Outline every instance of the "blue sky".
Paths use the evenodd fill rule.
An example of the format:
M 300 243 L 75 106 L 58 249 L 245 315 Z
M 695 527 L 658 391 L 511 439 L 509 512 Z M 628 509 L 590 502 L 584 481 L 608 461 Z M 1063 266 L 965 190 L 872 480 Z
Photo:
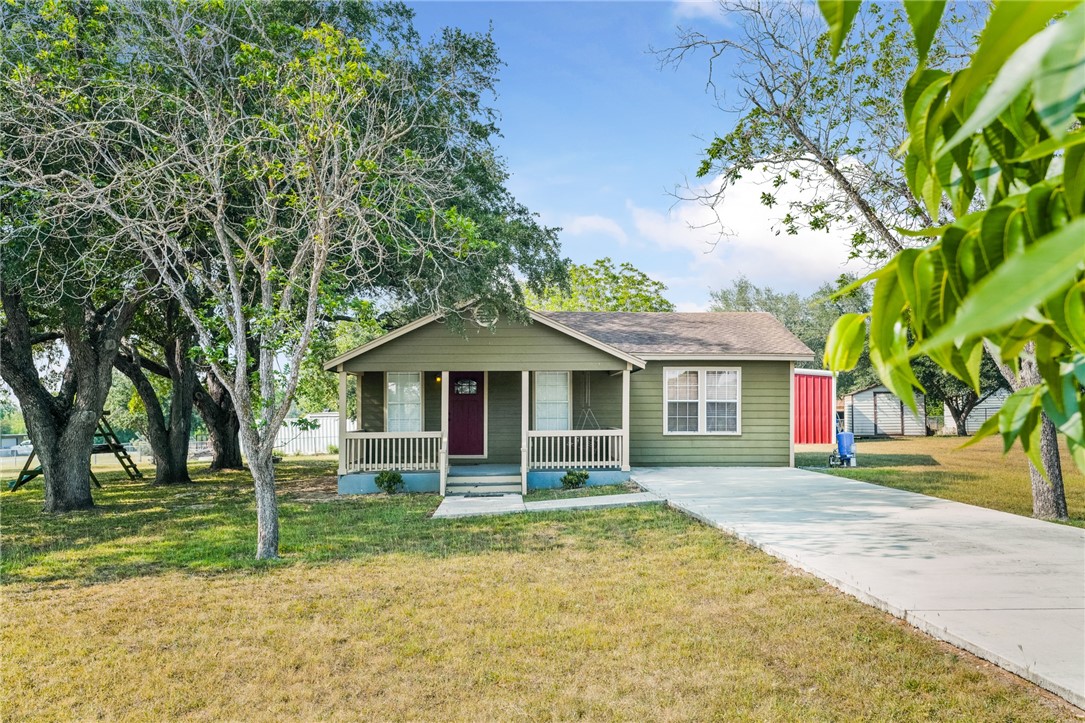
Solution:
M 445 2 L 414 2 L 417 28 L 427 36 L 449 25 L 482 32 L 491 26 L 504 63 L 495 104 L 501 115 L 501 150 L 511 173 L 510 188 L 520 201 L 539 214 L 546 224 L 560 227 L 564 254 L 580 264 L 606 256 L 629 262 L 668 285 L 668 297 L 686 311 L 705 308 L 709 289 L 726 286 L 740 273 L 777 289 L 808 292 L 840 273 L 846 254 L 843 235 L 776 236 L 772 228 L 775 213 L 758 205 L 760 190 L 755 179 L 729 191 L 721 212 L 733 234 L 716 245 L 717 229 L 690 229 L 709 221 L 709 211 L 691 203 L 676 203 L 673 191 L 687 183 L 706 183 L 694 177 L 706 140 L 728 129 L 732 119 L 718 109 L 705 88 L 707 62 L 704 57 L 689 60 L 677 69 L 662 68 L 650 49 L 673 45 L 678 26 L 695 27 L 711 34 L 726 34 L 731 26 L 711 2 Z

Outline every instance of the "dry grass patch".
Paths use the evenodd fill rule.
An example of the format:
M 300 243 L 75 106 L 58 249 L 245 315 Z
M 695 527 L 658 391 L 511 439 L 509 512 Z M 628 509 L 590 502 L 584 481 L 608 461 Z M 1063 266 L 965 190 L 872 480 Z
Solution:
M 818 469 L 840 476 L 1031 517 L 1032 505 L 1030 482 L 1025 455 L 1016 447 L 1003 457 L 1000 439 L 989 438 L 967 448 L 960 447 L 968 439 L 957 437 L 913 437 L 884 439 L 862 439 L 857 441 L 858 468 Z M 1070 524 L 1085 528 L 1085 479 L 1063 448 L 1062 463 Z M 796 447 L 796 466 L 824 468 L 831 447 L 827 445 L 801 445 Z
M 99 494 L 97 512 L 53 518 L 40 515 L 40 487 L 4 497 L 3 678 L 2 720 L 568 720 L 1072 720 L 1074 710 L 1037 688 L 930 638 L 733 539 L 664 507 L 453 520 L 429 520 L 436 496 L 372 496 L 322 504 L 283 495 L 283 562 L 254 563 L 252 496 L 241 476 L 222 475 L 180 488 L 164 489 L 112 479 Z M 279 468 L 285 487 L 310 492 L 327 467 L 296 460 Z

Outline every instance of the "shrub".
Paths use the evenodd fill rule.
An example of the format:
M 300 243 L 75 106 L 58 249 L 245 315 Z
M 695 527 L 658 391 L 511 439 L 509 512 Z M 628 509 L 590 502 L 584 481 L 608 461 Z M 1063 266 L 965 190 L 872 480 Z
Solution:
M 561 479 L 563 489 L 574 489 L 584 487 L 589 477 L 589 473 L 585 470 L 569 470 Z
M 398 472 L 385 470 L 381 472 L 376 476 L 375 481 L 376 486 L 385 493 L 392 494 L 396 492 L 399 488 L 403 486 L 403 476 Z
M 339 448 L 337 444 L 332 444 L 328 446 L 328 454 L 333 455 L 338 454 Z

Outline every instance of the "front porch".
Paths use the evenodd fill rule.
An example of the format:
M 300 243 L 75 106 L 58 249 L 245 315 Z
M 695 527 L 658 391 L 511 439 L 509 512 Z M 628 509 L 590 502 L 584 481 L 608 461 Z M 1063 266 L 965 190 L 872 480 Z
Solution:
M 556 487 L 567 470 L 588 470 L 590 484 L 611 484 L 629 479 L 629 399 L 631 364 L 622 364 L 625 369 L 446 371 L 404 370 L 401 365 L 396 371 L 350 371 L 339 368 L 339 493 L 376 492 L 375 476 L 386 469 L 402 473 L 407 491 L 458 494 L 487 491 L 527 493 L 529 489 Z M 355 431 L 347 431 L 348 414 L 354 421 Z

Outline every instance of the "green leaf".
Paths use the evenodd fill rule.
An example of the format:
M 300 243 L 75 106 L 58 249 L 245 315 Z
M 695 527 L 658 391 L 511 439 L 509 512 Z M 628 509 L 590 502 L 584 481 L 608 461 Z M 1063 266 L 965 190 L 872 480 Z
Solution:
M 1042 158 L 1051 155 L 1060 150 L 1064 150 L 1085 143 L 1085 127 L 1060 138 L 1051 138 L 1036 145 L 1020 156 L 1012 160 L 1013 163 L 1022 163 Z
M 1077 4 L 1081 0 L 1051 0 L 1047 2 L 1000 2 L 996 4 L 981 35 L 979 46 L 966 69 L 957 74 L 944 112 L 948 113 L 969 98 L 1003 67 L 1011 54 L 1031 38 L 1045 28 L 1053 17 Z
M 1067 149 L 1064 158 L 1063 180 L 1064 184 L 1066 207 L 1070 215 L 1076 217 L 1085 214 L 1085 145 L 1079 144 Z
M 945 5 L 945 0 L 904 0 L 904 6 L 914 34 L 920 64 L 924 64 L 932 42 L 940 24 Z
M 843 314 L 832 326 L 827 339 L 824 360 L 826 367 L 834 371 L 847 371 L 852 369 L 857 365 L 862 353 L 865 338 L 867 314 Z
M 978 336 L 1013 323 L 1034 307 L 1038 306 L 1076 277 L 1085 258 L 1085 218 L 1080 218 L 1038 240 L 1021 253 L 1004 261 L 995 271 L 981 280 L 967 295 L 953 320 L 927 341 L 925 345 L 933 347 L 949 343 L 958 338 Z
M 819 7 L 824 18 L 828 24 L 831 44 L 831 55 L 834 61 L 847 36 L 854 18 L 861 6 L 860 0 L 819 0 Z
M 1081 102 L 1082 94 L 1085 90 L 1085 2 L 1056 23 L 1060 27 L 1057 38 L 1043 58 L 1041 71 L 1034 81 L 1034 104 L 1036 112 L 1043 124 L 1054 137 L 1061 138 L 1066 135 L 1075 107 Z
M 993 121 L 1019 96 L 1032 81 L 1045 75 L 1045 63 L 1057 61 L 1047 61 L 1047 56 L 1057 54 L 1063 47 L 1067 35 L 1074 27 L 1060 21 L 1031 37 L 1023 44 L 1005 61 L 991 85 L 987 89 L 977 88 L 970 91 L 979 94 L 976 107 L 962 123 L 959 129 L 941 148 L 939 153 L 943 154 Z M 1000 3 L 995 12 L 1008 5 L 1026 5 L 1026 3 Z M 954 85 L 952 94 L 963 92 Z M 974 56 L 972 70 L 977 62 Z

